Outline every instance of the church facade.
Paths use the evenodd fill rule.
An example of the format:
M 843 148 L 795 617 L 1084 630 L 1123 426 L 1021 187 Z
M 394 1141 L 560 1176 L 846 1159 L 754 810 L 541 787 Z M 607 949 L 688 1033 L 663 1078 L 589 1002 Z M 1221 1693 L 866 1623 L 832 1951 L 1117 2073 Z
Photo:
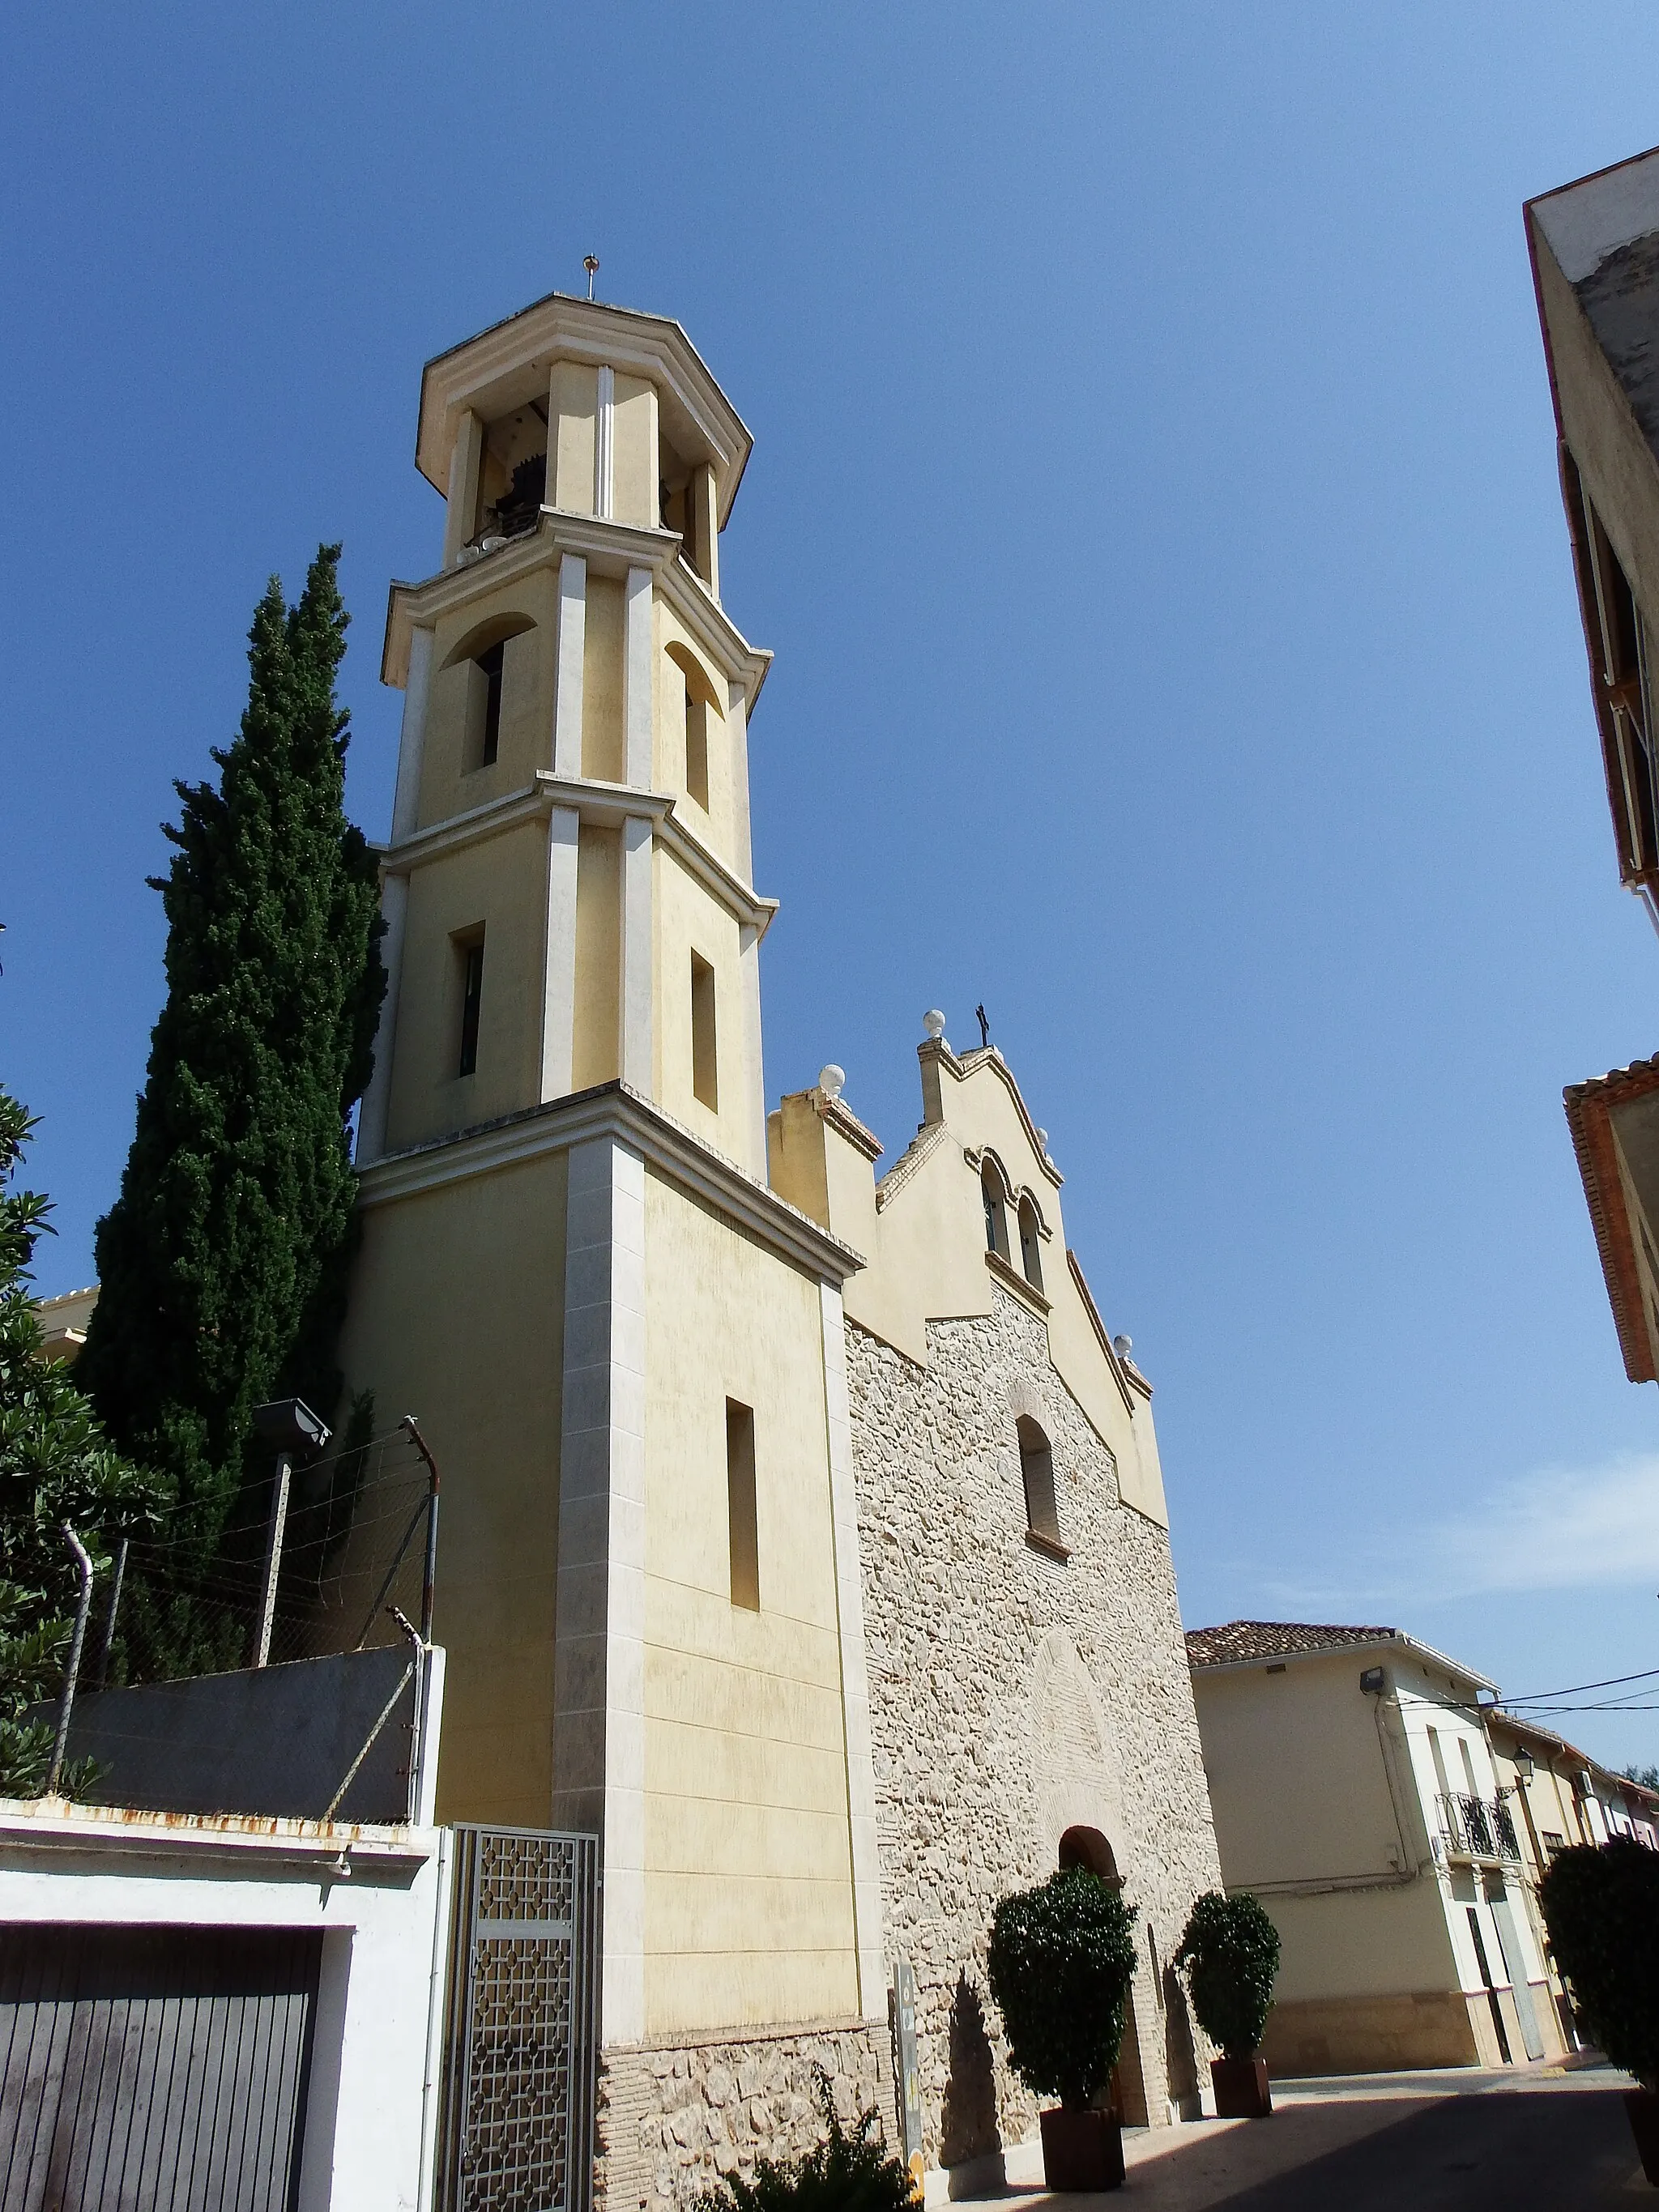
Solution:
M 1195 2104 L 1199 2057 L 1168 1960 L 1194 1895 L 1219 1881 L 1171 1565 L 1148 1384 L 1103 1327 L 1062 1227 L 1060 1175 L 997 1051 L 954 1052 L 933 1014 L 920 1048 L 920 1133 L 886 1174 L 834 1070 L 768 1115 L 763 1079 L 758 950 L 776 905 L 753 888 L 746 748 L 768 665 L 722 606 L 717 550 L 750 445 L 741 421 L 676 323 L 555 295 L 427 365 L 416 463 L 447 500 L 442 565 L 391 593 L 383 673 L 406 697 L 392 831 L 382 860 L 389 989 L 358 1141 L 362 1234 L 341 1357 L 349 1388 L 418 1415 L 446 1473 L 435 1635 L 449 1653 L 439 1819 L 593 1832 L 602 1839 L 600 2190 L 613 2208 L 681 2202 L 712 2172 L 811 2137 L 810 2064 L 825 2063 L 842 2105 L 892 2105 L 887 1993 L 900 1960 L 915 1973 L 923 2144 L 929 2165 L 987 2171 L 1031 2120 L 983 1985 L 984 1937 L 997 1897 L 1073 1861 L 1124 1882 L 1144 1952 L 1117 2091 L 1127 2117 L 1158 2124 Z

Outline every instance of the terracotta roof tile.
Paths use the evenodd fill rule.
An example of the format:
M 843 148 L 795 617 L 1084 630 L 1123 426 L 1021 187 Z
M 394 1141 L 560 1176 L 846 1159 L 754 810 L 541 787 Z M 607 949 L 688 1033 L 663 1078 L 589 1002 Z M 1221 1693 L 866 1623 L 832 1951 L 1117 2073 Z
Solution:
M 1200 1666 L 1236 1663 L 1352 1645 L 1368 1644 L 1399 1637 L 1401 1632 L 1390 1626 L 1322 1625 L 1266 1621 L 1237 1620 L 1222 1626 L 1188 1632 L 1185 1638 L 1190 1664 Z

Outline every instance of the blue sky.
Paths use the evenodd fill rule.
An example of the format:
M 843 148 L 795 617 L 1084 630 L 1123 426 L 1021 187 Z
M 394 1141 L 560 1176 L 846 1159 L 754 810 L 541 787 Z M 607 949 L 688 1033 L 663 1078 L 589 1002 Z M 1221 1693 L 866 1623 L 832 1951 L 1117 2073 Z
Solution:
M 1523 198 L 1652 143 L 1659 18 L 1644 5 L 622 7 L 118 9 L 64 3 L 12 26 L 3 164 L 4 744 L 0 1074 L 44 1118 L 31 1176 L 58 1201 L 43 1291 L 89 1279 L 92 1225 L 115 1191 L 161 988 L 160 820 L 240 713 L 246 623 L 270 569 L 295 586 L 319 538 L 344 539 L 354 809 L 374 836 L 387 826 L 399 700 L 376 682 L 386 580 L 435 566 L 442 507 L 411 465 L 420 362 L 602 258 L 600 296 L 678 316 L 756 433 L 757 450 L 721 552 L 727 607 L 778 659 L 753 731 L 757 881 L 784 902 L 763 969 L 769 1090 L 800 1087 L 830 1058 L 894 1157 L 920 1113 L 913 1048 L 930 1004 L 967 1042 L 980 1000 L 1066 1176 L 1066 1221 L 1111 1328 L 1130 1331 L 1153 1382 L 1188 1623 L 1249 1614 L 1400 1623 L 1522 1692 L 1659 1665 L 1659 1392 L 1625 1382 L 1559 1102 L 1562 1085 L 1654 1051 L 1659 942 L 1617 880 L 1554 472 L 1552 423 L 1519 210 Z M 1659 1759 L 1659 1712 L 1569 1723 L 1598 1756 Z

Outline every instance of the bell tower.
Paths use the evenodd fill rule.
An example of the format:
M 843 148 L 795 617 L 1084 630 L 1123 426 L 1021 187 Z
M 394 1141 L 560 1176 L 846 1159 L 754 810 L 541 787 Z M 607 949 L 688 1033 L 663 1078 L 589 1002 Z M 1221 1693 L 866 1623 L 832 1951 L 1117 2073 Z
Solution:
M 619 1079 L 760 1182 L 767 1176 L 757 947 L 776 906 L 752 890 L 746 728 L 770 658 L 744 641 L 720 602 L 718 544 L 752 441 L 678 323 L 556 294 L 428 363 L 422 379 L 416 461 L 447 499 L 441 568 L 423 583 L 392 586 L 382 677 L 406 695 L 392 834 L 384 860 L 388 995 L 357 1144 L 360 1166 Z
M 372 1393 L 379 1419 L 416 1412 L 444 1474 L 434 1633 L 447 1651 L 439 1817 L 598 1835 L 605 1893 L 600 2012 L 608 2044 L 700 2022 L 840 2016 L 884 2002 L 840 1293 L 860 1256 L 769 1185 L 757 959 L 775 905 L 751 887 L 747 731 L 770 657 L 746 643 L 721 605 L 717 547 L 751 443 L 742 422 L 676 322 L 554 295 L 426 365 L 416 461 L 447 502 L 441 565 L 426 580 L 392 586 L 382 674 L 406 695 L 393 819 L 381 860 L 388 990 L 359 1128 L 358 1246 L 339 1354 L 348 1393 Z M 374 1610 L 372 1551 L 347 1548 L 339 1603 Z

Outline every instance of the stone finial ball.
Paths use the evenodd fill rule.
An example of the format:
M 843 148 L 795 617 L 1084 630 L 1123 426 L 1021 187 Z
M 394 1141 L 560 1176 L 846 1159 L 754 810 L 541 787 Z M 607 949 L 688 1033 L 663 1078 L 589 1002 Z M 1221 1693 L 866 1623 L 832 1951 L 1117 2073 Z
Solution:
M 941 1010 L 932 1009 L 925 1012 L 923 1018 L 925 1034 L 932 1041 L 938 1042 L 943 1038 L 945 1026 L 945 1017 Z
M 825 1065 L 820 1071 L 818 1078 L 818 1088 L 832 1101 L 839 1098 L 844 1088 L 846 1075 L 844 1069 L 832 1062 Z
M 1113 1348 L 1121 1360 L 1128 1360 L 1133 1351 L 1133 1340 L 1129 1335 L 1120 1334 L 1113 1339 Z

